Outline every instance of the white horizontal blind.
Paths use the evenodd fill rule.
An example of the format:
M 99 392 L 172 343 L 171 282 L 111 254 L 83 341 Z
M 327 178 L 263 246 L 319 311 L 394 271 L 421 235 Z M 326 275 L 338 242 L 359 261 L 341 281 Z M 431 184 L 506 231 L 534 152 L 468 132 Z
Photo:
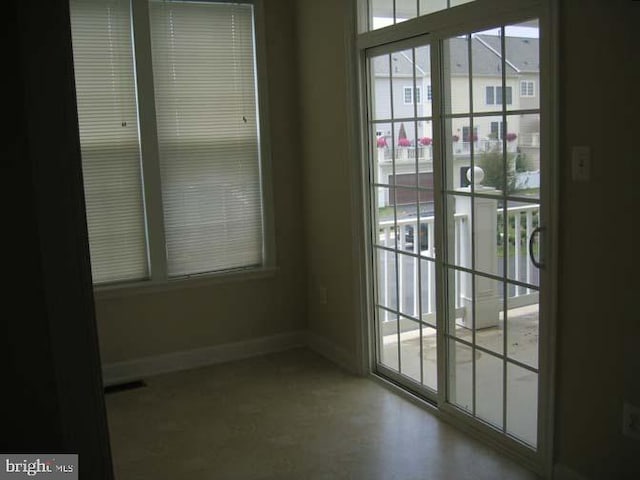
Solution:
M 253 19 L 253 5 L 231 3 L 163 1 L 151 0 L 150 17 L 158 139 L 159 145 L 168 269 L 169 276 L 175 276 L 232 269 L 260 265 L 263 260 L 262 198 L 261 191 Z
M 82 160 L 91 260 L 94 283 L 142 279 L 148 277 L 148 266 L 143 205 L 135 85 L 131 37 L 130 9 L 128 0 L 71 0 L 70 5 L 75 75 Z

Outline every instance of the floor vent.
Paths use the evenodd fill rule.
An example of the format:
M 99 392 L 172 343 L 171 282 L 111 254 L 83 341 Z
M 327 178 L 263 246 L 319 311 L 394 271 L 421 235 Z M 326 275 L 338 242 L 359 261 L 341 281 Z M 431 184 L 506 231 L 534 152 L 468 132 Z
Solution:
M 145 387 L 147 386 L 145 382 L 141 380 L 134 381 L 106 386 L 104 389 L 104 394 L 109 394 L 141 388 Z

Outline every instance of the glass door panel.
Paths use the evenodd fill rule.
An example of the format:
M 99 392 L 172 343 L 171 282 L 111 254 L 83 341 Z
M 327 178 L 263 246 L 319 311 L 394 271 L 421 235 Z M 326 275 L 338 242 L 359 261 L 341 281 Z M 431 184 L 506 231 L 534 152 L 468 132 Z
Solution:
M 409 386 L 435 398 L 438 383 L 436 342 L 438 329 L 435 280 L 436 276 L 436 229 L 434 201 L 433 140 L 434 136 L 432 111 L 431 50 L 427 44 L 413 48 L 393 50 L 368 58 L 370 90 L 368 125 L 372 135 L 371 142 L 372 154 L 370 183 L 371 195 L 372 242 L 375 247 L 376 290 L 375 294 L 378 353 L 377 364 Z
M 444 333 L 448 346 L 446 401 L 494 428 L 533 447 L 537 446 L 538 330 L 539 273 L 534 261 L 539 252 L 535 234 L 540 223 L 540 102 L 531 96 L 538 94 L 539 54 L 537 21 L 533 20 L 517 25 L 510 25 L 447 39 L 442 42 L 442 58 L 444 78 L 442 123 L 445 136 L 444 189 L 439 193 L 444 202 L 445 250 L 448 283 L 445 287 L 447 327 Z
M 378 371 L 416 393 L 465 413 L 469 422 L 477 421 L 535 450 L 538 444 L 538 426 L 540 286 L 538 229 L 541 225 L 540 76 L 538 20 L 533 20 L 448 38 L 416 40 L 395 49 L 392 44 L 367 53 L 369 103 L 367 120 L 371 149 L 369 181 L 375 287 L 376 363 Z

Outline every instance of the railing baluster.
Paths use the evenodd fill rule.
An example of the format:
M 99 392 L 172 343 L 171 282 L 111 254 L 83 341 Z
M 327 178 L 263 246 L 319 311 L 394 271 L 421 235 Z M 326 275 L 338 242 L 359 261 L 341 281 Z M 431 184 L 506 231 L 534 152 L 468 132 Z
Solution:
M 398 271 L 398 297 L 397 302 L 399 311 L 403 311 L 404 303 L 404 261 L 402 255 L 397 255 L 397 263 L 396 267 Z M 394 233 L 396 236 L 396 241 L 398 245 L 398 251 L 403 252 L 405 247 L 404 234 L 404 225 L 402 226 L 396 223 L 396 227 Z
M 419 216 L 418 214 L 417 229 L 414 225 L 413 247 L 413 251 L 417 257 L 413 259 L 413 306 L 413 313 L 416 318 L 420 319 L 419 304 L 419 297 L 420 293 L 419 288 L 420 283 L 418 278 L 419 274 L 419 265 L 420 243 L 420 239 Z
M 427 297 L 428 311 L 429 314 L 434 313 L 435 307 L 435 299 L 433 287 L 434 286 L 433 267 L 433 261 L 427 261 L 427 280 L 428 284 L 426 292 Z M 430 258 L 435 258 L 435 254 L 434 217 L 425 218 L 425 233 L 427 244 L 426 253 Z
M 435 312 L 435 287 L 434 262 L 428 262 L 428 283 L 429 281 L 428 290 L 428 296 L 429 312 L 430 314 Z
M 521 233 L 521 214 L 518 210 L 514 215 L 514 223 L 515 237 L 514 241 L 515 249 L 515 261 L 514 278 L 519 281 L 520 279 L 520 275 Z M 516 285 L 514 295 L 516 298 L 519 294 L 520 287 Z
M 434 259 L 436 254 L 435 249 L 435 220 L 433 216 L 428 223 L 428 247 L 429 255 Z
M 454 259 L 455 265 L 460 265 L 461 251 L 461 238 L 462 218 L 456 218 L 454 222 L 454 230 L 455 250 Z M 455 307 L 457 308 L 461 307 L 462 303 L 460 295 L 461 287 L 461 274 L 459 270 L 455 270 L 455 290 L 454 294 L 455 300 Z
M 529 209 L 526 214 L 526 230 L 527 246 L 526 279 L 527 283 L 532 284 L 532 266 L 529 260 L 531 253 L 529 250 L 529 242 L 528 240 L 533 230 L 533 212 Z M 526 294 L 530 294 L 532 289 L 526 288 Z
M 387 250 L 384 250 L 383 257 L 383 284 L 384 286 L 383 291 L 384 305 L 388 307 L 389 305 L 389 270 L 388 266 L 389 258 L 388 259 L 389 253 Z M 383 245 L 388 247 L 389 243 L 389 239 L 390 231 L 391 227 L 384 227 L 383 231 L 384 235 Z M 389 312 L 385 309 L 385 321 L 389 321 Z

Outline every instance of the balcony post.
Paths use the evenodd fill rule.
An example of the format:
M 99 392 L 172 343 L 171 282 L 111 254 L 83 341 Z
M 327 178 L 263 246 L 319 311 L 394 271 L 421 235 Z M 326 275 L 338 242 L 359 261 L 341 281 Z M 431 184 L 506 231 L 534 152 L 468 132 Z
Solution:
M 497 199 L 459 196 L 456 199 L 456 213 L 464 213 L 469 220 L 466 228 L 461 229 L 460 233 L 461 237 L 460 264 L 469 268 L 473 265 L 472 260 L 472 238 L 475 228 L 475 270 L 497 275 Z M 498 326 L 500 303 L 494 280 L 475 275 L 475 328 L 480 329 Z M 464 316 L 457 322 L 467 328 L 473 328 L 473 290 L 470 275 L 462 275 L 461 287 L 462 305 L 465 310 Z M 475 192 L 494 193 L 495 189 L 480 185 L 485 175 L 480 167 L 474 167 Z M 457 189 L 461 192 L 471 192 L 471 187 Z M 473 230 L 470 223 L 473 214 Z M 471 177 L 468 171 L 467 178 Z
M 385 170 L 389 168 L 387 164 L 385 156 L 386 154 L 386 147 L 377 147 L 377 160 L 374 167 L 374 183 L 387 183 L 388 181 Z M 388 193 L 385 188 L 378 188 L 378 208 L 382 208 L 389 205 Z

